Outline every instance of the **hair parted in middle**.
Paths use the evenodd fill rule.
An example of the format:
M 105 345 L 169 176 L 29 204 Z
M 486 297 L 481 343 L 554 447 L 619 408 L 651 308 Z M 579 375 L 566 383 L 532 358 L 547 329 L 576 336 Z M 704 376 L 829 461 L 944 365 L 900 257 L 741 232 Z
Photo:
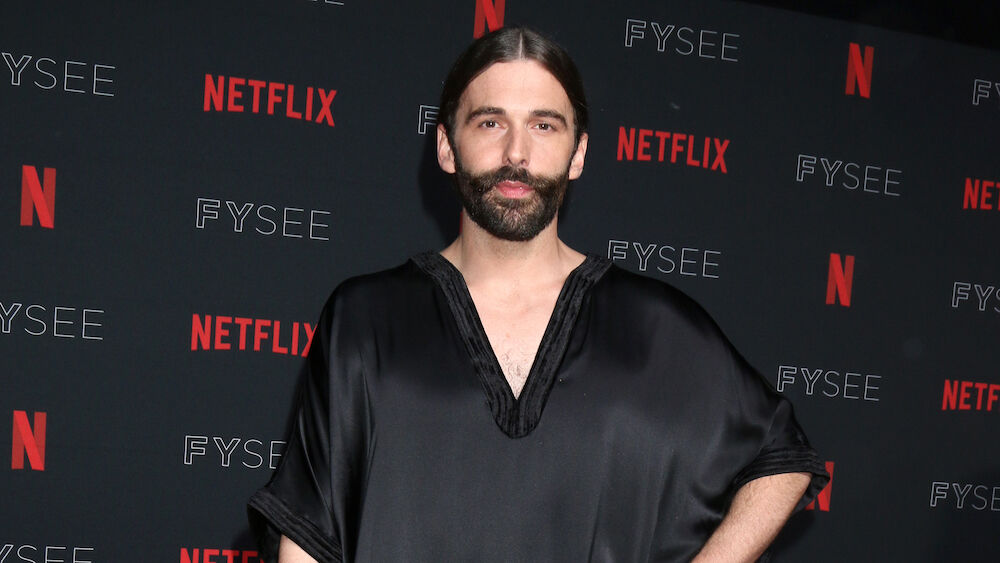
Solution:
M 581 77 L 577 68 L 567 52 L 555 42 L 533 30 L 520 26 L 502 28 L 485 35 L 473 42 L 454 62 L 444 83 L 439 108 L 439 120 L 444 126 L 450 142 L 454 145 L 454 133 L 456 114 L 460 99 L 468 85 L 491 65 L 500 62 L 510 62 L 520 60 L 531 60 L 537 62 L 553 75 L 563 88 L 574 110 L 574 132 L 577 143 L 588 126 L 588 110 Z

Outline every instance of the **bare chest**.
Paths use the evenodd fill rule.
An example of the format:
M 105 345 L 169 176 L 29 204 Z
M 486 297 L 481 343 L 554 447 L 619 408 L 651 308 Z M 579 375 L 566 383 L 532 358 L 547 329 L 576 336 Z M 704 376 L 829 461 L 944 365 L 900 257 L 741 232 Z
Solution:
M 507 301 L 482 298 L 476 301 L 477 309 L 487 337 L 508 383 L 515 397 L 519 396 L 527 379 L 552 312 L 557 296 L 544 296 L 513 303 Z

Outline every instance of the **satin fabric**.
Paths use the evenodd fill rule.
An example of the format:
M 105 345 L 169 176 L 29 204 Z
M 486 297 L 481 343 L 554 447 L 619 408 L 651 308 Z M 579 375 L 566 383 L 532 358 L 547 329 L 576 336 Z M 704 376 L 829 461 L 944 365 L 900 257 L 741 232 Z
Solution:
M 461 274 L 438 253 L 425 253 L 392 270 L 349 280 L 335 290 L 322 313 L 311 351 L 297 419 L 282 462 L 269 484 L 251 497 L 248 514 L 265 560 L 275 561 L 280 534 L 288 536 L 319 561 L 686 561 L 692 558 L 720 522 L 735 491 L 749 480 L 771 474 L 802 471 L 814 474 L 800 508 L 814 497 L 829 479 L 793 415 L 792 408 L 740 356 L 701 307 L 666 284 L 623 271 L 592 255 L 567 278 L 519 400 L 514 398 L 488 342 Z

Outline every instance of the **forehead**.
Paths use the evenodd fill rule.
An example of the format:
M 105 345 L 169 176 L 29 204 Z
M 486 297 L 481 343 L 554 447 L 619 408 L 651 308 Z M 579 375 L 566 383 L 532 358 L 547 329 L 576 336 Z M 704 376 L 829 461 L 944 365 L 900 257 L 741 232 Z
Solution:
M 517 111 L 533 111 L 541 109 L 556 110 L 565 115 L 568 120 L 573 118 L 572 106 L 564 89 L 557 79 L 540 64 L 532 60 L 518 60 L 514 61 L 494 63 L 470 82 L 460 98 L 459 115 L 484 106 L 500 108 L 510 112 Z

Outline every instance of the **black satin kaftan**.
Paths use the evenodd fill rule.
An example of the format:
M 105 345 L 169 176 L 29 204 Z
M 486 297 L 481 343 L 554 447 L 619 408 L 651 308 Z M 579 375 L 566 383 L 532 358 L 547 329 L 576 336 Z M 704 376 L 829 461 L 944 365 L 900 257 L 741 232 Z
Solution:
M 736 489 L 755 478 L 787 471 L 815 474 L 800 508 L 822 488 L 828 478 L 784 399 L 773 391 L 734 349 L 702 308 L 668 285 L 612 267 L 606 259 L 590 256 L 567 278 L 519 399 L 515 399 L 495 358 L 461 274 L 438 253 L 426 253 L 392 270 L 346 281 L 334 292 L 323 311 L 312 347 L 299 412 L 281 464 L 269 484 L 250 499 L 249 513 L 266 561 L 275 561 L 279 534 L 288 536 L 319 561 L 685 561 L 694 556 L 721 520 Z

